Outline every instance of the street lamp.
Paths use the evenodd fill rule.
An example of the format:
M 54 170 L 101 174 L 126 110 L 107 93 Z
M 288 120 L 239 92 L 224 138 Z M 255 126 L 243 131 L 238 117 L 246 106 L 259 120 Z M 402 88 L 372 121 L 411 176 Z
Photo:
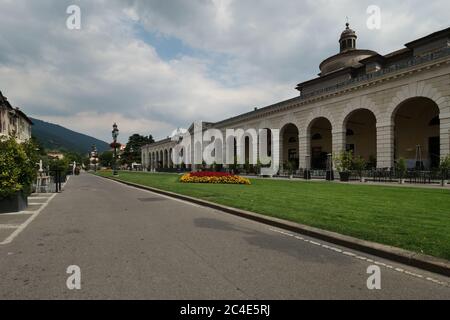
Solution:
M 118 145 L 117 143 L 117 139 L 119 135 L 119 131 L 118 127 L 116 123 L 114 123 L 113 128 L 112 135 L 113 139 L 113 143 L 112 145 L 114 149 L 113 169 L 113 175 L 116 176 L 118 175 L 116 163 L 117 161 L 117 149 Z

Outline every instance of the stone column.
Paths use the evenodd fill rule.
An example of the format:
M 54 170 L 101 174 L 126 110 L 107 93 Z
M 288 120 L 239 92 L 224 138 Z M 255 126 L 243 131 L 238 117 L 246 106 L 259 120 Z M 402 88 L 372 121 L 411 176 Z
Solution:
M 394 156 L 395 158 L 394 151 L 395 147 L 394 142 L 394 125 L 391 121 L 391 123 L 377 125 L 377 168 L 394 168 Z
M 332 133 L 332 151 L 333 157 L 335 157 L 341 153 L 341 152 L 346 150 L 346 133 L 345 131 L 341 129 L 342 130 L 334 131 Z
M 299 167 L 304 169 L 309 168 L 310 168 L 311 165 L 310 160 L 310 154 L 311 150 L 310 143 L 311 139 L 310 138 L 310 134 L 303 134 L 299 135 Z
M 441 158 L 443 158 L 450 154 L 450 109 L 448 113 L 444 113 L 440 115 L 440 152 Z
M 284 144 L 283 133 L 281 129 L 280 132 L 280 136 L 278 140 L 279 146 L 279 157 L 280 169 L 284 170 L 285 165 L 285 161 L 288 159 L 285 159 L 284 152 Z

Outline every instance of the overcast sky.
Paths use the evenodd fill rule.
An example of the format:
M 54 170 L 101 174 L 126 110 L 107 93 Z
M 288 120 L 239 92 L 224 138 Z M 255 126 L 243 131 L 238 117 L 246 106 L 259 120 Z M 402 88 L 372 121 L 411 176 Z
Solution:
M 338 39 L 348 16 L 352 28 L 358 32 L 358 48 L 371 49 L 383 54 L 399 49 L 407 42 L 449 26 L 450 1 L 446 0 L 414 1 L 284 0 L 94 0 L 0 0 L 0 89 L 13 105 L 20 107 L 31 116 L 109 141 L 113 122 L 117 122 L 121 131 L 121 140 L 125 142 L 130 134 L 137 133 L 163 138 L 178 127 L 188 127 L 193 120 L 216 121 L 290 98 L 299 94 L 294 89 L 297 83 L 315 77 L 319 71 L 318 66 L 322 60 L 338 52 Z M 81 8 L 81 30 L 70 30 L 66 27 L 67 7 L 74 4 Z M 368 18 L 367 7 L 374 4 L 382 9 L 381 30 L 369 30 L 365 24 Z

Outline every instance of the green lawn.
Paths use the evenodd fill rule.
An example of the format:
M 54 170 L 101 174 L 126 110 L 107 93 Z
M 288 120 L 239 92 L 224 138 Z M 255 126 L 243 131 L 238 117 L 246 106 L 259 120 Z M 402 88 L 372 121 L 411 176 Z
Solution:
M 195 197 L 222 204 L 300 223 L 311 226 L 359 238 L 402 248 L 443 258 L 450 260 L 450 190 L 360 185 L 348 185 L 335 183 L 267 180 L 254 179 L 251 186 L 237 185 L 182 184 L 178 182 L 179 176 L 171 174 L 157 174 L 121 172 L 119 179 Z M 111 172 L 102 172 L 103 176 L 111 176 Z

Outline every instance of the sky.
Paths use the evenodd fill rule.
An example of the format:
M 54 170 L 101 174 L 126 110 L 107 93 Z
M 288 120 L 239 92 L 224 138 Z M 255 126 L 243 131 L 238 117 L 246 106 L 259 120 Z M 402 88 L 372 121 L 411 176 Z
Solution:
M 385 54 L 402 48 L 405 43 L 439 30 L 449 27 L 450 2 L 446 0 L 415 1 L 351 0 L 132 0 L 0 0 L 0 89 L 13 105 L 19 107 L 30 116 L 60 125 L 111 142 L 112 123 L 117 122 L 120 130 L 120 140 L 125 142 L 131 134 L 153 135 L 157 139 L 165 138 L 176 128 L 187 128 L 194 120 L 217 121 L 297 96 L 296 84 L 318 76 L 320 61 L 339 52 L 338 40 L 348 18 L 351 26 L 358 34 L 358 47 Z M 67 29 L 67 7 L 77 5 L 81 11 L 80 29 Z M 381 10 L 381 28 L 372 30 L 367 27 L 369 5 L 377 5 Z

